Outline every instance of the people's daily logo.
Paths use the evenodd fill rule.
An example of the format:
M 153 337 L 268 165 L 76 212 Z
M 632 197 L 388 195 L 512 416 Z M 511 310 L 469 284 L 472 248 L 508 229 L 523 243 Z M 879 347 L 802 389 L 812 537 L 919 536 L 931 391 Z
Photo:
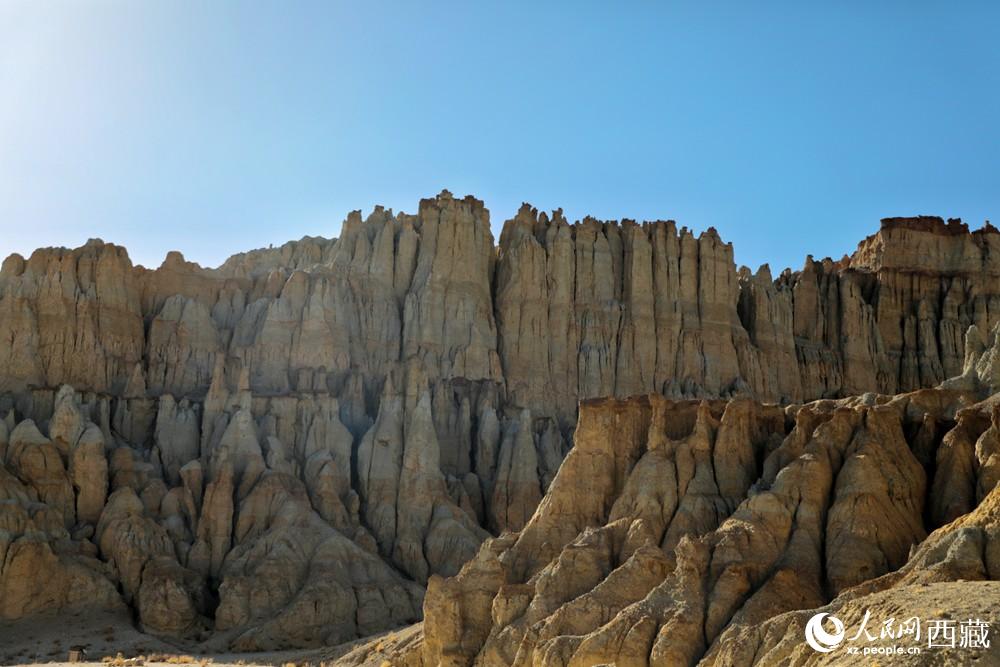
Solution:
M 940 650 L 945 649 L 968 650 L 986 649 L 990 647 L 990 623 L 979 618 L 962 620 L 937 618 L 924 619 L 914 616 L 901 619 L 889 618 L 879 623 L 872 619 L 871 611 L 867 609 L 856 629 L 850 628 L 839 617 L 824 612 L 813 615 L 806 624 L 804 633 L 807 644 L 816 652 L 831 653 L 839 649 L 848 654 L 867 655 L 880 655 L 919 654 L 924 650 Z
M 806 640 L 810 647 L 819 652 L 826 653 L 831 652 L 843 642 L 845 634 L 845 628 L 843 622 L 836 617 L 825 613 L 819 613 L 810 618 L 806 626 L 805 632 Z M 823 626 L 823 621 L 827 617 L 834 628 L 834 632 L 827 632 Z

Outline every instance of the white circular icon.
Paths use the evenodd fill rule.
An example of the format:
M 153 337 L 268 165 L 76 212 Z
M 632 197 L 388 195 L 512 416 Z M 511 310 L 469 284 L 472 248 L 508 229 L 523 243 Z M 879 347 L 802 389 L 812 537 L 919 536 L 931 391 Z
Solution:
M 811 617 L 806 626 L 805 631 L 806 640 L 810 647 L 819 652 L 828 653 L 837 648 L 843 640 L 845 634 L 844 625 L 837 617 L 824 613 L 820 613 Z M 832 633 L 827 632 L 823 627 L 822 623 L 825 617 L 829 618 L 836 630 Z

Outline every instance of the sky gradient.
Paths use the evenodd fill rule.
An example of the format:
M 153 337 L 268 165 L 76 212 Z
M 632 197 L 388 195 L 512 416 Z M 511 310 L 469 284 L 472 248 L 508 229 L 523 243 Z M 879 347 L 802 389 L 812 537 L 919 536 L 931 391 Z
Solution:
M 157 267 L 169 249 L 212 267 L 232 253 L 311 235 L 336 236 L 347 211 L 381 205 L 414 213 L 419 198 L 447 189 L 485 199 L 496 235 L 523 200 L 543 209 L 562 207 L 569 218 L 671 218 L 698 231 L 714 225 L 735 247 L 737 263 L 799 268 L 806 254 L 840 256 L 877 228 L 880 217 L 922 214 L 961 217 L 977 229 L 985 219 L 1000 220 L 1000 3 L 855 2 L 669 3 L 248 2 L 3 0 L 0 4 L 0 256 L 50 245 L 78 246 L 93 236 L 128 246 L 133 262 Z

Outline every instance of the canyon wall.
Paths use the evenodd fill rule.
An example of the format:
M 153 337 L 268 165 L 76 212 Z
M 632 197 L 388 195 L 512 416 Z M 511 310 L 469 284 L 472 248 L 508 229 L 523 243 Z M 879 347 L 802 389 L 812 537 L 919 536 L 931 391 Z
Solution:
M 339 664 L 378 664 L 375 655 L 397 666 L 582 667 L 609 665 L 644 667 L 858 664 L 845 646 L 828 656 L 806 645 L 804 627 L 817 612 L 832 613 L 855 629 L 872 614 L 870 629 L 876 639 L 885 619 L 979 618 L 995 624 L 1000 595 L 1000 416 L 995 395 L 982 403 L 971 372 L 953 388 L 923 390 L 891 397 L 876 394 L 783 407 L 741 398 L 724 401 L 669 400 L 657 395 L 583 402 L 573 447 L 543 500 L 523 530 L 488 540 L 457 576 L 429 580 L 422 630 L 397 645 L 392 639 L 359 648 Z M 1000 645 L 989 643 L 946 650 L 888 664 L 998 664 Z
M 217 269 L 202 269 L 172 252 L 155 271 L 132 265 L 124 249 L 95 240 L 76 250 L 40 249 L 28 259 L 10 255 L 0 271 L 0 389 L 10 394 L 69 384 L 80 390 L 122 397 L 131 379 L 142 378 L 148 395 L 200 399 L 208 391 L 217 357 L 224 359 L 227 383 L 233 387 L 243 366 L 250 367 L 250 390 L 262 396 L 325 391 L 337 396 L 358 382 L 367 403 L 375 403 L 388 372 L 415 356 L 422 361 L 432 381 L 492 384 L 501 401 L 572 425 L 578 399 L 654 392 L 677 397 L 723 397 L 740 393 L 779 403 L 870 392 L 896 393 L 932 386 L 961 371 L 963 333 L 973 323 L 988 332 L 1000 317 L 1000 236 L 991 225 L 972 233 L 960 222 L 928 217 L 884 219 L 880 231 L 862 242 L 853 256 L 836 261 L 807 259 L 801 272 L 785 271 L 774 279 L 765 265 L 755 274 L 734 265 L 732 248 L 712 228 L 698 236 L 672 222 L 604 222 L 588 218 L 570 225 L 557 210 L 550 217 L 525 205 L 505 226 L 495 247 L 486 208 L 475 198 L 456 199 L 446 192 L 421 202 L 416 216 L 376 209 L 364 220 L 353 211 L 336 241 L 312 238 L 234 256 Z
M 490 534 L 527 530 L 543 495 L 555 485 L 584 400 L 645 394 L 710 399 L 708 412 L 689 403 L 679 423 L 723 421 L 725 398 L 746 413 L 732 487 L 700 502 L 668 544 L 713 528 L 742 500 L 766 443 L 786 434 L 781 405 L 874 392 L 892 394 L 932 386 L 965 372 L 962 336 L 971 325 L 988 332 L 1000 318 L 1000 236 L 990 227 L 971 233 L 961 223 L 933 218 L 889 219 L 847 259 L 808 261 L 801 272 L 736 269 L 731 248 L 711 229 L 697 237 L 671 222 L 569 222 L 523 206 L 495 243 L 483 202 L 446 193 L 421 201 L 416 215 L 351 212 L 337 240 L 312 238 L 233 256 L 217 269 L 204 269 L 171 252 L 157 270 L 133 266 L 123 248 L 94 240 L 75 250 L 40 249 L 27 259 L 12 254 L 0 268 L 0 586 L 0 618 L 127 604 L 148 633 L 255 650 L 338 642 L 420 618 L 424 585 L 436 575 L 455 576 Z M 972 510 L 973 500 L 948 498 L 939 515 Z M 691 443 L 685 461 L 713 446 Z M 878 562 L 899 562 L 897 545 Z

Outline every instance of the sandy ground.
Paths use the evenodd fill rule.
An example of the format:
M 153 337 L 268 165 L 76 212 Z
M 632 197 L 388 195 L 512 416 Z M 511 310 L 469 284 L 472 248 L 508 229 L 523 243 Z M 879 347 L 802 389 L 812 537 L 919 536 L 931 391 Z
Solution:
M 122 667 L 137 667 L 141 665 L 194 665 L 220 667 L 231 665 L 328 665 L 366 640 L 361 640 L 337 647 L 243 654 L 203 652 L 197 646 L 172 644 L 142 633 L 135 629 L 128 614 L 124 613 L 93 613 L 52 616 L 36 616 L 28 620 L 0 623 L 0 665 L 92 665 L 107 667 L 107 662 Z M 86 652 L 85 663 L 67 663 L 69 650 L 81 646 Z

